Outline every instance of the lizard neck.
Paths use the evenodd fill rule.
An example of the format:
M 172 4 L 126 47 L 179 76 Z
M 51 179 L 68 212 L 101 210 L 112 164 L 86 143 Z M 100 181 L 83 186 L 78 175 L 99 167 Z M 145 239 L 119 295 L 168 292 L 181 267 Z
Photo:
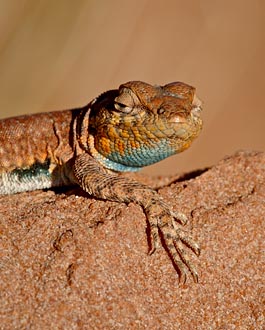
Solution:
M 140 170 L 141 168 L 142 167 L 131 166 L 125 165 L 121 163 L 117 162 L 114 161 L 104 156 L 97 151 L 94 145 L 94 136 L 92 135 L 91 134 L 88 138 L 88 140 L 89 150 L 92 156 L 101 164 L 106 168 L 114 171 L 121 172 L 136 172 Z
M 74 140 L 75 141 L 74 146 L 75 152 L 78 154 L 84 152 L 84 151 L 88 153 L 102 165 L 106 168 L 114 171 L 121 172 L 136 172 L 140 170 L 143 166 L 134 166 L 123 164 L 119 159 L 116 161 L 107 156 L 105 156 L 96 149 L 95 144 L 95 138 L 93 134 L 91 134 L 89 126 L 90 118 L 90 113 L 91 109 L 90 104 L 82 109 L 82 110 L 74 120 L 73 124 Z M 100 136 L 98 140 L 101 140 Z M 119 157 L 119 154 L 116 155 Z M 91 103 L 95 102 L 95 100 Z

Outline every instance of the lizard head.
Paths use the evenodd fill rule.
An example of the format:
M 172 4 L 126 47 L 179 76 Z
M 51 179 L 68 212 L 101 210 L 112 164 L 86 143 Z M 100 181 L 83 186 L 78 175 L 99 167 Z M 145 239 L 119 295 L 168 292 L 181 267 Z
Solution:
M 202 103 L 195 94 L 195 88 L 184 83 L 180 82 L 175 82 L 162 86 L 153 86 L 143 82 L 137 81 L 133 81 L 121 85 L 118 90 L 109 91 L 103 94 L 91 103 L 91 110 L 89 122 L 89 148 L 94 157 L 98 159 L 105 167 L 119 171 L 135 171 L 144 166 L 152 164 L 172 155 L 180 152 L 188 148 L 193 140 L 197 137 L 202 127 L 201 113 L 202 107 Z

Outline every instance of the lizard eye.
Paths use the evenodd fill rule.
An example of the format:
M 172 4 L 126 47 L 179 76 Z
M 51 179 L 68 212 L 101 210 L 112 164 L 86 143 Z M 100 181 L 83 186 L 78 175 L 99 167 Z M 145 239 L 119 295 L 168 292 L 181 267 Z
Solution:
M 114 105 L 115 109 L 122 112 L 126 113 L 130 113 L 132 110 L 132 108 L 130 106 L 123 104 L 119 102 L 115 102 Z
M 160 108 L 157 110 L 157 114 L 161 115 L 162 114 L 166 111 L 165 110 L 164 108 Z

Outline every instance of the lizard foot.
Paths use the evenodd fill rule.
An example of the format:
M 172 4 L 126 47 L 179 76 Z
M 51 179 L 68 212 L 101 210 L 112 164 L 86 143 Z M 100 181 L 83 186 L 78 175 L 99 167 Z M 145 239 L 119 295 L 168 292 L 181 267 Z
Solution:
M 179 282 L 184 284 L 187 276 L 187 270 L 189 270 L 193 277 L 194 282 L 198 283 L 198 274 L 196 269 L 184 248 L 185 246 L 189 248 L 199 257 L 200 252 L 200 248 L 198 244 L 180 228 L 180 224 L 183 225 L 187 223 L 187 217 L 182 213 L 170 211 L 166 205 L 162 201 L 159 204 L 157 201 L 146 208 L 146 214 L 150 225 L 151 245 L 150 255 L 155 251 L 159 244 L 159 232 L 167 250 L 179 272 L 180 276 Z
M 121 176 L 119 176 L 108 171 L 97 162 L 94 158 L 84 152 L 76 158 L 74 166 L 74 173 L 80 186 L 91 195 L 101 198 L 121 202 L 134 202 L 141 205 L 146 215 L 147 220 L 150 226 L 151 249 L 150 253 L 154 252 L 158 246 L 161 239 L 165 247 L 172 259 L 173 263 L 178 270 L 180 275 L 180 282 L 184 284 L 189 270 L 192 275 L 195 282 L 198 282 L 198 274 L 195 267 L 190 259 L 185 247 L 190 248 L 197 256 L 201 252 L 198 244 L 182 230 L 181 226 L 187 222 L 187 217 L 181 213 L 171 211 L 169 207 L 159 196 L 157 192 L 137 182 Z

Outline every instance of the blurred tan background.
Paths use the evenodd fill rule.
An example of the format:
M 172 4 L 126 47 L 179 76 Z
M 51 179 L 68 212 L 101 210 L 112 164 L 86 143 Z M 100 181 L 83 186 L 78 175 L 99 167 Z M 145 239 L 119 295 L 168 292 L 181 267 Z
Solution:
M 204 131 L 188 151 L 145 169 L 146 174 L 164 174 L 190 170 L 210 165 L 239 149 L 265 150 L 265 54 L 265 0 L 232 0 L 228 1 L 196 0 L 179 1 L 175 0 L 136 0 L 132 1 L 112 0 L 77 0 L 73 1 L 61 0 L 0 0 L 0 118 L 21 114 L 64 109 L 83 105 L 105 90 L 116 88 L 122 83 L 131 80 L 141 80 L 154 84 L 162 84 L 180 80 L 195 86 L 198 94 L 204 101 Z

